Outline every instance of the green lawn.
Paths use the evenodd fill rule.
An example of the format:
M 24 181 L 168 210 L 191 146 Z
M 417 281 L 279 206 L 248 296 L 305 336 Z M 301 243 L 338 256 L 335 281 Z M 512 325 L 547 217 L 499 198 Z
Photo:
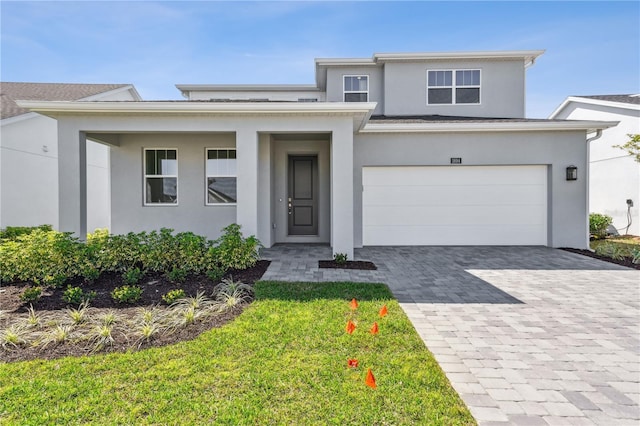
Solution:
M 194 341 L 132 353 L 7 364 L 0 364 L 0 424 L 227 424 L 232 425 L 381 424 L 475 424 L 474 420 L 443 374 L 386 286 L 378 284 L 261 282 L 256 285 L 256 301 L 235 321 L 221 328 L 206 332 Z M 345 325 L 350 316 L 349 302 L 353 296 L 361 303 L 355 315 L 358 327 L 352 336 L 345 333 Z M 364 385 L 367 368 L 371 368 L 376 378 L 377 390 Z M 358 358 L 360 366 L 357 370 L 347 368 L 348 358 Z M 369 327 L 378 320 L 380 332 L 376 335 L 369 334 Z M 385 302 L 390 313 L 379 319 L 378 310 Z

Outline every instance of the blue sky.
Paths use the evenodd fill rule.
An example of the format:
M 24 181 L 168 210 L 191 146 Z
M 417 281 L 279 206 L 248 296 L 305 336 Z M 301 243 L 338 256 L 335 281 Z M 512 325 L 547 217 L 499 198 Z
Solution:
M 275 83 L 314 83 L 314 57 L 369 57 L 375 52 L 423 52 L 489 50 L 547 49 L 545 53 L 527 73 L 527 116 L 546 117 L 569 95 L 640 93 L 640 1 L 544 2 L 461 2 L 288 2 L 155 2 L 147 1 L 17 2 L 2 0 L 1 5 L 1 80 L 8 81 L 106 83 L 133 83 L 145 99 L 179 99 L 180 95 L 174 84 Z

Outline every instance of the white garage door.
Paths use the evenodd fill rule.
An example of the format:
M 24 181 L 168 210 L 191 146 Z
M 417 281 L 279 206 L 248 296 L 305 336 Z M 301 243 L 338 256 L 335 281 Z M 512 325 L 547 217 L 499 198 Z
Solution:
M 363 245 L 547 245 L 547 187 L 546 166 L 450 166 L 426 167 L 363 167 Z

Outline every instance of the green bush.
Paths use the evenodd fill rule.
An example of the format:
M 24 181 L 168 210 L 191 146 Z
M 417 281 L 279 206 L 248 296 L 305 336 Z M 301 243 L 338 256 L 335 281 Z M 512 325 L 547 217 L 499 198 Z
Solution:
M 208 278 L 212 281 L 217 282 L 221 280 L 224 276 L 226 272 L 226 271 L 223 267 L 215 265 L 213 265 L 207 270 L 206 274 Z
M 142 289 L 138 286 L 132 286 L 126 285 L 119 287 L 115 288 L 111 293 L 112 298 L 119 303 L 134 303 L 140 299 L 142 293 Z
M 125 284 L 130 285 L 134 285 L 138 283 L 143 277 L 145 273 L 138 268 L 136 267 L 130 269 L 126 271 L 122 274 L 122 279 Z
M 632 258 L 632 263 L 636 264 L 640 264 L 640 250 L 639 248 L 635 248 L 630 251 L 630 254 Z
M 63 283 L 67 278 L 79 275 L 78 267 L 83 264 L 84 252 L 84 245 L 69 233 L 65 233 L 40 229 L 34 229 L 29 233 L 18 236 L 15 240 L 5 239 L 0 241 L 0 280 L 5 281 L 29 281 L 54 285 Z
M 0 230 L 0 239 L 9 239 L 14 240 L 18 237 L 23 235 L 27 235 L 36 230 L 48 231 L 52 231 L 53 229 L 51 225 L 39 225 L 41 226 L 29 227 L 15 227 L 7 226 L 4 230 Z
M 0 280 L 4 282 L 25 281 L 60 287 L 70 278 L 81 277 L 88 281 L 96 280 L 103 271 L 128 274 L 123 278 L 128 285 L 136 284 L 142 276 L 140 271 L 167 273 L 176 269 L 183 270 L 186 275 L 208 273 L 217 280 L 229 269 L 244 269 L 255 265 L 259 257 L 260 242 L 253 236 L 244 238 L 237 223 L 224 228 L 224 234 L 213 242 L 187 231 L 173 235 L 173 230 L 164 228 L 159 231 L 111 235 L 105 230 L 97 230 L 88 236 L 85 244 L 68 233 L 53 231 L 47 227 L 29 228 L 29 232 L 11 231 L 12 238 L 0 239 Z
M 608 227 L 612 222 L 612 218 L 607 215 L 596 213 L 591 213 L 589 216 L 589 228 L 590 234 L 598 238 L 603 238 L 607 235 L 606 231 Z
M 90 263 L 94 264 L 96 268 L 102 272 L 112 272 L 121 273 L 131 269 L 142 266 L 143 252 L 146 247 L 143 243 L 147 233 L 129 233 L 125 235 L 105 235 L 101 231 L 98 235 L 88 238 L 86 252 L 89 257 Z
M 171 290 L 162 296 L 162 300 L 169 305 L 173 304 L 175 302 L 178 300 L 186 297 L 185 291 L 182 289 L 173 289 L 175 290 Z
M 337 264 L 342 265 L 346 264 L 348 259 L 348 257 L 346 253 L 336 253 L 334 256 L 334 260 Z
M 34 287 L 28 287 L 24 290 L 20 296 L 20 300 L 27 303 L 33 303 L 40 299 L 40 298 L 42 294 L 42 289 L 39 285 Z
M 179 268 L 174 267 L 171 271 L 166 274 L 168 280 L 174 283 L 181 283 L 185 281 L 187 276 L 187 273 L 185 269 Z
M 88 302 L 92 300 L 96 297 L 96 291 L 85 292 L 79 287 L 68 286 L 62 295 L 62 299 L 66 302 L 73 305 L 79 305 Z
M 631 255 L 628 249 L 618 244 L 611 242 L 605 242 L 595 247 L 595 253 L 602 256 L 608 257 L 615 260 L 622 260 L 626 257 Z
M 214 241 L 214 246 L 210 248 L 209 256 L 211 256 L 213 261 L 217 261 L 218 265 L 226 269 L 245 269 L 254 266 L 259 259 L 259 250 L 262 246 L 258 239 L 254 235 L 244 238 L 240 230 L 241 226 L 237 224 L 232 224 L 223 229 L 224 233 L 221 237 Z

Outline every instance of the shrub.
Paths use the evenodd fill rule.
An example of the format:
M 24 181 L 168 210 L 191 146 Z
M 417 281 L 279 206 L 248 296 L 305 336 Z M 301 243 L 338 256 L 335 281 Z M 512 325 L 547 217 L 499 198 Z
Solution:
M 216 261 L 218 265 L 226 269 L 245 269 L 254 266 L 259 258 L 259 250 L 262 246 L 258 239 L 254 235 L 244 238 L 240 230 L 241 226 L 237 224 L 232 224 L 223 229 L 224 233 L 221 237 L 214 241 L 214 247 L 210 248 L 210 255 Z
M 134 285 L 136 284 L 143 278 L 144 274 L 139 268 L 135 267 L 130 269 L 126 271 L 122 274 L 122 279 L 125 284 L 130 285 Z
M 14 240 L 0 240 L 0 278 L 4 281 L 31 281 L 37 283 L 42 283 L 60 285 L 69 277 L 78 275 L 78 265 L 82 264 L 81 259 L 83 255 L 83 245 L 69 233 L 65 233 L 40 229 L 34 229 L 30 233 L 21 235 Z
M 174 267 L 171 271 L 166 274 L 168 280 L 174 283 L 181 283 L 185 281 L 187 276 L 187 272 L 185 269 L 181 268 Z
M 24 290 L 20 296 L 20 300 L 27 303 L 35 303 L 41 296 L 42 292 L 42 288 L 40 286 L 36 286 L 34 287 L 28 287 Z
M 58 274 L 52 275 L 48 275 L 42 278 L 42 282 L 47 285 L 55 288 L 59 288 L 63 287 L 65 283 L 68 278 L 65 274 L 60 273 Z
M 115 288 L 111 293 L 112 298 L 119 303 L 134 303 L 140 299 L 142 293 L 142 289 L 138 286 L 125 285 L 120 287 Z
M 624 247 L 614 243 L 610 242 L 606 242 L 599 245 L 595 248 L 595 253 L 599 255 L 608 257 L 615 260 L 621 260 L 629 255 L 629 251 Z
M 632 263 L 636 264 L 640 264 L 640 249 L 636 248 L 633 248 L 630 253 L 632 258 Z
M 146 247 L 143 243 L 146 237 L 146 233 L 129 233 L 125 235 L 105 235 L 105 231 L 98 231 L 88 238 L 85 250 L 90 262 L 101 272 L 117 272 L 121 273 L 133 268 L 142 266 L 143 252 Z
M 610 216 L 597 213 L 591 213 L 589 216 L 589 229 L 590 233 L 597 238 L 604 238 L 607 234 L 606 229 L 610 226 L 612 222 L 612 218 Z
M 342 265 L 347 263 L 348 257 L 346 253 L 336 253 L 334 256 L 334 261 L 338 264 Z
M 216 265 L 212 265 L 207 271 L 206 276 L 212 281 L 217 282 L 221 280 L 226 272 L 226 271 L 223 267 Z
M 81 271 L 81 274 L 84 279 L 88 282 L 93 282 L 98 279 L 100 275 L 100 271 L 94 267 L 88 265 L 88 266 Z
M 34 230 L 51 231 L 53 230 L 52 225 L 41 225 L 33 227 L 15 227 L 7 226 L 4 230 L 0 230 L 0 239 L 5 239 L 14 240 L 18 237 L 23 235 L 27 235 L 34 231 Z
M 162 296 L 162 300 L 169 305 L 170 305 L 177 301 L 178 300 L 186 297 L 186 295 L 183 289 L 173 289 L 175 290 L 171 290 Z
M 62 299 L 66 302 L 73 305 L 80 305 L 84 303 L 87 303 L 92 300 L 96 297 L 96 291 L 85 292 L 79 287 L 75 287 L 69 285 L 62 295 Z

